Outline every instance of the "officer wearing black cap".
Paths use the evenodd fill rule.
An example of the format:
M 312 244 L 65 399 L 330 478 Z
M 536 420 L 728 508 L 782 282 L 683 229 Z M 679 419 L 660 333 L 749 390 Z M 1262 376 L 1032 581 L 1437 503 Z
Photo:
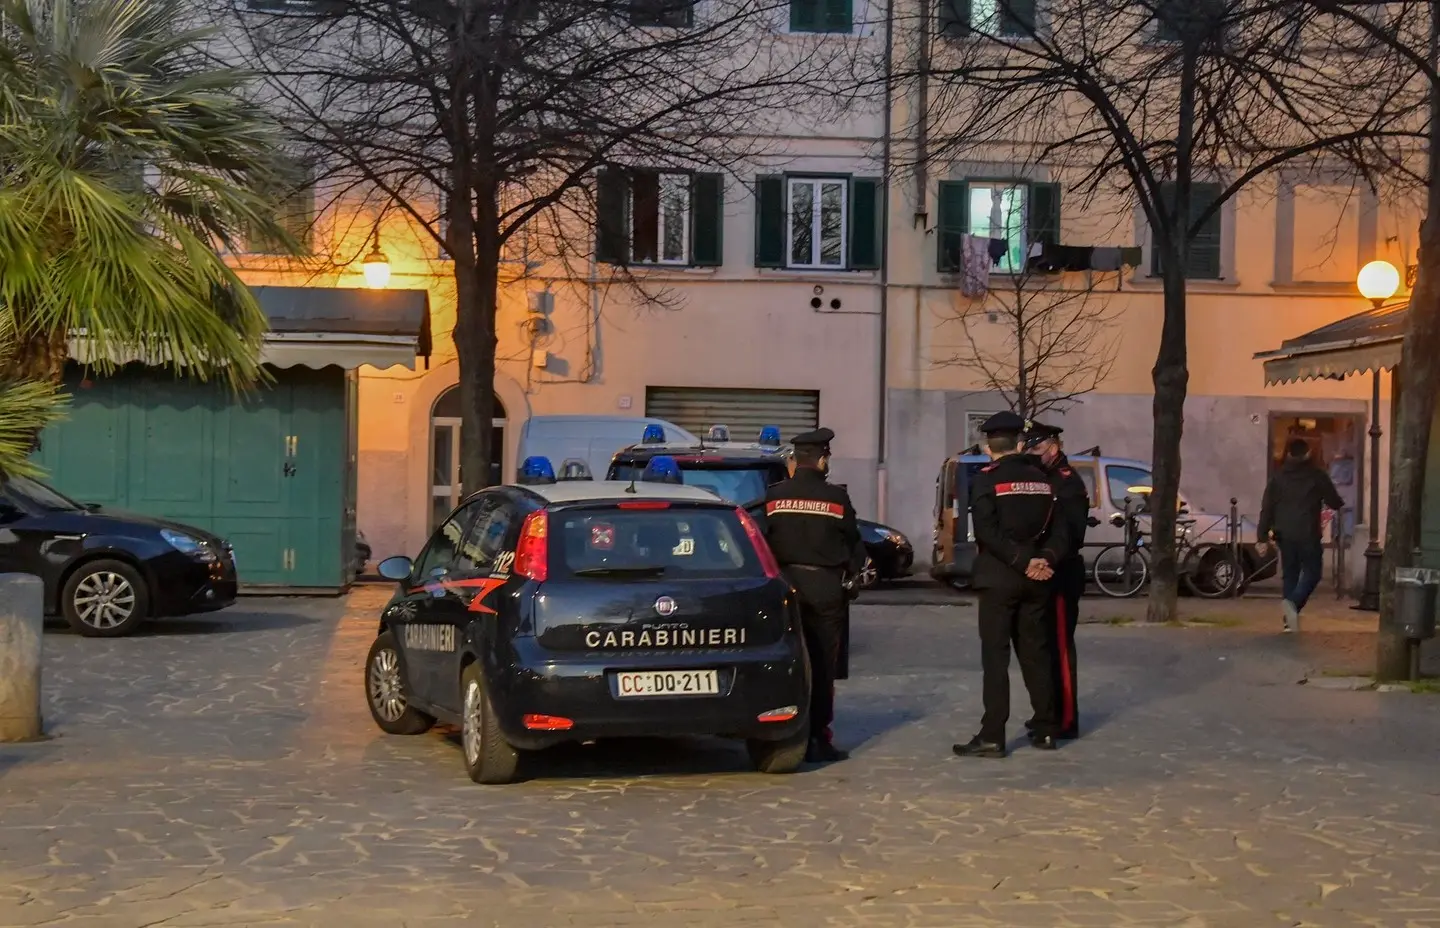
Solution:
M 1064 519 L 1056 517 L 1056 499 L 1048 477 L 1036 458 L 1020 453 L 1020 438 L 1026 422 L 1012 412 L 994 414 L 981 426 L 992 462 L 971 480 L 972 527 L 978 548 L 971 582 L 979 593 L 979 626 L 982 652 L 984 713 L 979 734 L 968 743 L 954 745 L 955 754 L 965 757 L 1004 757 L 1006 752 L 1006 726 L 1010 712 L 1009 666 L 1012 640 L 1034 711 L 1030 741 L 1038 748 L 1054 750 L 1057 732 L 1049 628 L 1051 590 L 1049 580 L 1069 546 Z
M 843 760 L 847 755 L 834 747 L 830 727 L 833 720 L 834 685 L 841 642 L 848 613 L 848 597 L 843 583 L 847 570 L 859 569 L 854 561 L 862 547 L 854 508 L 846 490 L 826 482 L 833 431 L 822 428 L 793 437 L 793 454 L 788 462 L 790 477 L 767 488 L 765 510 L 765 536 L 785 576 L 796 590 L 812 672 L 812 689 L 809 718 L 811 736 L 806 755 L 807 762 L 818 763 Z
M 1080 475 L 1071 467 L 1064 453 L 1060 427 L 1032 421 L 1025 435 L 1025 452 L 1038 458 L 1049 475 L 1061 515 L 1066 525 L 1069 548 L 1055 568 L 1055 576 L 1052 582 L 1054 594 L 1053 681 L 1058 700 L 1058 738 L 1063 739 L 1078 738 L 1077 669 L 1075 640 L 1079 603 L 1086 584 L 1086 570 L 1081 552 L 1090 517 L 1089 491 Z

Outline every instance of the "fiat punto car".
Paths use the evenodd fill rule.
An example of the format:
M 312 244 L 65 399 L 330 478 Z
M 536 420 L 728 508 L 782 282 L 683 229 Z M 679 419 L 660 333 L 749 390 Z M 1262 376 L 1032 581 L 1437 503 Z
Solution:
M 366 698 L 376 725 L 390 734 L 419 734 L 439 721 L 460 727 L 465 769 L 476 783 L 502 783 L 516 779 L 525 753 L 561 743 L 610 737 L 716 735 L 743 739 L 757 770 L 788 774 L 802 763 L 807 740 L 810 679 L 796 603 L 756 525 L 744 511 L 703 489 L 652 481 L 555 480 L 544 466 L 540 477 L 521 485 L 491 488 L 472 495 L 438 528 L 416 561 L 396 556 L 380 563 L 379 573 L 400 585 L 384 611 L 365 669 Z

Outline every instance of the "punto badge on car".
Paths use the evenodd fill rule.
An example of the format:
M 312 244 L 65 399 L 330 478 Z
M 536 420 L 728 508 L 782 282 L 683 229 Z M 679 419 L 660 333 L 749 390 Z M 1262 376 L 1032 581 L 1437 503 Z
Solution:
M 663 617 L 667 617 L 673 614 L 677 611 L 678 607 L 675 601 L 671 598 L 667 596 L 661 596 L 655 603 L 654 607 L 657 614 Z

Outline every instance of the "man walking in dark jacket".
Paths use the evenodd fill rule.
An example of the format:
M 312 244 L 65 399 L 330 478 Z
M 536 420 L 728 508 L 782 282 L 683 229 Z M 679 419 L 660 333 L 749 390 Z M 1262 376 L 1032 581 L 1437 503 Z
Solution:
M 1264 493 L 1258 529 L 1259 548 L 1263 554 L 1272 538 L 1279 547 L 1283 589 L 1284 633 L 1299 631 L 1299 613 L 1320 582 L 1323 564 L 1322 506 L 1338 512 L 1345 504 L 1327 473 L 1309 461 L 1309 444 L 1302 439 L 1293 439 L 1287 447 L 1287 454 L 1280 471 L 1269 482 Z

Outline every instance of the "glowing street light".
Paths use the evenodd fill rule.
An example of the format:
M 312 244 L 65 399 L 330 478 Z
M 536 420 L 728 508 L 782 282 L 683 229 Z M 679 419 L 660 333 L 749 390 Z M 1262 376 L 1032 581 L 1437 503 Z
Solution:
M 374 237 L 371 251 L 364 259 L 362 263 L 362 269 L 366 282 L 366 286 L 372 289 L 384 289 L 390 280 L 391 270 L 387 257 L 379 248 L 377 231 Z
M 1369 300 L 1378 309 L 1399 290 L 1401 281 L 1399 272 L 1394 265 L 1386 261 L 1376 259 L 1361 268 L 1357 276 L 1357 286 L 1362 296 Z

